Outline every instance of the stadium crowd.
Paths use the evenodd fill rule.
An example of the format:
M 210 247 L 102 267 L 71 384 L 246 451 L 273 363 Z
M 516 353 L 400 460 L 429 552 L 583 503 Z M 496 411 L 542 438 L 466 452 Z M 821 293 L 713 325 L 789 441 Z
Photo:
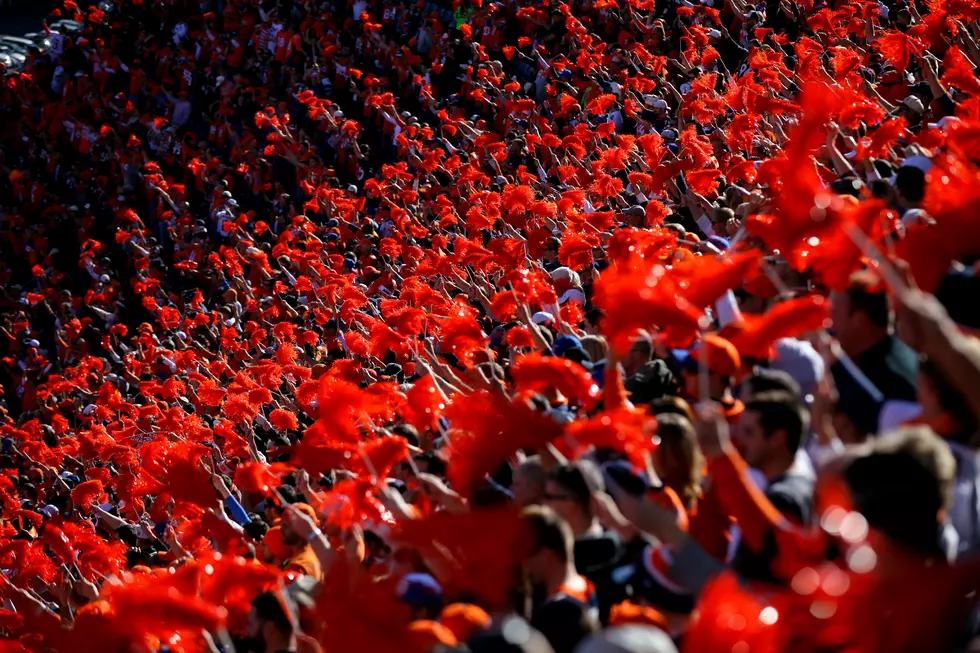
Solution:
M 76 20 L 15 73 L 0 72 L 0 571 L 0 652 L 399 652 L 656 653 L 976 651 L 980 578 L 980 353 L 976 274 L 980 243 L 980 4 L 975 0 L 768 0 L 453 0 L 451 4 L 389 0 L 108 0 L 92 6 L 69 0 L 50 17 Z

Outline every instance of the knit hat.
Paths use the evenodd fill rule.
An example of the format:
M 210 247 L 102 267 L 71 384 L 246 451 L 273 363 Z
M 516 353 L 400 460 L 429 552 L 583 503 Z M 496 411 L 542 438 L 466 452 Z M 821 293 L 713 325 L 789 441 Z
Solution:
M 793 338 L 781 338 L 774 343 L 775 355 L 770 365 L 772 369 L 784 371 L 799 385 L 801 393 L 804 398 L 812 392 L 817 382 L 824 375 L 824 361 L 820 355 L 809 342 L 804 341 Z

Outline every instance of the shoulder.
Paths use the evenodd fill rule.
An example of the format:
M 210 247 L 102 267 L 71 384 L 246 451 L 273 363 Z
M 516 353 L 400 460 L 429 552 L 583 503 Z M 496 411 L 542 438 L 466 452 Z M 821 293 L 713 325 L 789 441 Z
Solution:
M 285 568 L 288 570 L 294 570 L 314 577 L 318 577 L 320 573 L 320 565 L 317 557 L 310 547 L 307 547 L 289 559 Z
M 766 496 L 783 515 L 799 522 L 807 521 L 812 506 L 814 491 L 814 483 L 813 479 L 803 475 L 788 475 L 772 483 L 766 491 Z

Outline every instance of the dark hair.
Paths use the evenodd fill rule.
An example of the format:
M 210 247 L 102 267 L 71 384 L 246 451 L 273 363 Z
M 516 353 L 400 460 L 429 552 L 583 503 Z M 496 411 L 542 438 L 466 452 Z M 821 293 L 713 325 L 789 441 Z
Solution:
M 447 470 L 447 466 L 444 460 L 438 456 L 433 452 L 425 452 L 416 457 L 416 461 L 421 462 L 425 462 L 427 467 L 427 472 L 437 476 L 445 477 Z
M 479 370 L 490 379 L 496 378 L 501 379 L 505 378 L 505 372 L 502 366 L 494 362 L 487 361 L 477 364 L 477 369 Z
M 271 622 L 280 632 L 287 634 L 292 633 L 294 629 L 292 620 L 287 610 L 295 614 L 297 606 L 286 603 L 292 600 L 282 594 L 267 591 L 257 596 L 251 603 L 257 617 L 262 620 Z
M 591 324 L 598 326 L 600 321 L 604 318 L 604 313 L 601 309 L 594 307 L 588 309 L 585 313 L 585 317 L 587 321 Z
M 521 514 L 522 519 L 528 524 L 532 537 L 533 549 L 535 553 L 543 549 L 555 553 L 561 560 L 566 562 L 574 556 L 574 536 L 568 523 L 563 519 L 552 509 L 544 506 L 532 506 L 525 509 Z
M 298 503 L 301 499 L 294 487 L 286 484 L 279 487 L 279 494 L 289 503 Z
M 779 430 L 783 430 L 786 435 L 786 444 L 788 452 L 795 453 L 799 448 L 803 434 L 809 428 L 809 415 L 797 397 L 785 392 L 765 392 L 753 396 L 745 403 L 745 410 L 758 413 L 761 426 L 767 438 Z
M 735 218 L 735 214 L 733 210 L 727 207 L 716 207 L 713 209 L 712 222 L 715 223 L 726 223 L 730 220 Z
M 891 187 L 889 183 L 882 179 L 877 179 L 869 182 L 869 189 L 876 198 L 883 199 L 887 198 Z M 876 161 L 876 168 L 878 167 Z
M 653 344 L 649 337 L 645 336 L 640 336 L 633 340 L 631 347 L 631 352 L 635 351 L 642 357 L 647 360 L 651 359 L 654 353 Z
M 402 437 L 412 446 L 419 446 L 419 433 L 415 426 L 407 423 L 400 423 L 392 426 L 388 429 L 392 434 Z
M 904 428 L 873 440 L 870 453 L 851 462 L 845 470 L 844 475 L 855 501 L 855 507 L 867 520 L 870 526 L 884 533 L 894 542 L 917 551 L 939 554 L 939 512 L 950 504 L 956 465 L 948 446 L 928 428 L 919 426 Z
M 248 513 L 251 521 L 243 526 L 243 529 L 246 535 L 255 540 L 259 541 L 263 539 L 269 528 L 269 526 L 257 513 Z
M 924 196 L 926 178 L 925 174 L 920 168 L 909 165 L 899 167 L 895 181 L 895 186 L 904 198 L 911 202 L 918 202 L 922 200 Z
M 552 332 L 549 328 L 539 328 L 538 332 L 544 341 L 545 340 L 549 347 L 554 343 L 555 338 Z
M 591 497 L 594 491 L 603 489 L 601 474 L 595 466 L 587 461 L 580 461 L 576 463 L 558 466 L 550 471 L 549 479 L 564 489 L 569 494 L 573 501 L 586 511 L 590 510 Z
M 537 611 L 532 618 L 532 625 L 540 631 L 547 639 L 555 653 L 571 653 L 576 650 L 581 642 L 595 633 L 599 631 L 599 625 L 593 616 L 589 606 L 579 601 L 568 599 L 549 602 L 544 608 Z
M 514 478 L 520 472 L 526 473 L 537 487 L 542 491 L 547 481 L 548 475 L 538 455 L 532 455 L 527 458 L 516 466 L 514 470 Z
M 883 292 L 871 292 L 858 288 L 851 287 L 847 291 L 849 306 L 851 313 L 858 311 L 865 313 L 871 323 L 880 328 L 887 328 L 890 323 L 890 310 L 887 295 Z
M 798 383 L 785 371 L 762 367 L 758 367 L 751 376 L 747 378 L 745 382 L 750 390 L 750 396 L 774 391 L 787 393 L 797 397 L 801 397 L 801 391 Z
M 581 348 L 573 348 L 566 351 L 563 357 L 580 364 L 591 364 L 592 362 L 588 352 Z

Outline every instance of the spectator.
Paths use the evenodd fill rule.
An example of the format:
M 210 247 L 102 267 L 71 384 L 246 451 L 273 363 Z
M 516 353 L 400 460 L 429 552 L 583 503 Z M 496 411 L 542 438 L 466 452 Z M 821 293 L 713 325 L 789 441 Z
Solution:
M 556 653 L 571 652 L 587 636 L 598 629 L 598 604 L 594 586 L 577 571 L 574 552 L 575 539 L 570 527 L 558 514 L 547 508 L 533 507 L 525 510 L 523 517 L 530 525 L 534 542 L 531 555 L 526 564 L 532 582 L 539 583 L 544 589 L 544 601 L 533 609 L 531 625 L 543 633 Z
M 785 393 L 771 392 L 752 396 L 748 401 L 736 432 L 736 444 L 748 464 L 761 473 L 766 497 L 781 514 L 795 523 L 803 525 L 809 524 L 813 516 L 814 480 L 811 471 L 798 464 L 797 457 L 803 437 L 809 427 L 809 416 L 797 397 Z M 771 542 L 762 551 L 753 551 L 742 542 L 734 555 L 733 565 L 745 577 L 773 582 L 776 578 L 771 568 L 776 553 Z

